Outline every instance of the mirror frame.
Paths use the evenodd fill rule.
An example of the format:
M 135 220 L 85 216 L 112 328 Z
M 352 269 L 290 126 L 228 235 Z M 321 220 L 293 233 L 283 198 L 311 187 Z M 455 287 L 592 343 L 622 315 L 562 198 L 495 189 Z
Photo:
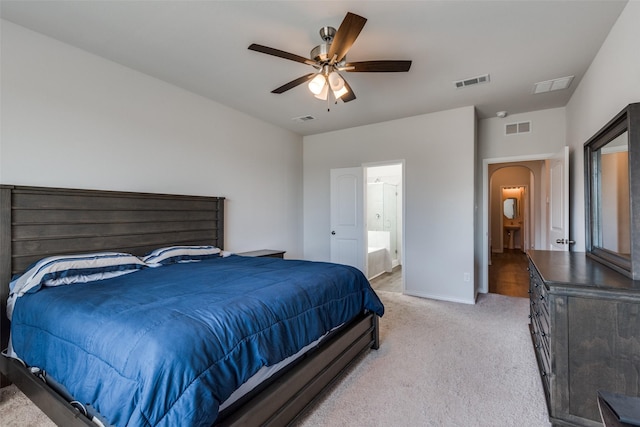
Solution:
M 588 256 L 635 280 L 640 280 L 640 103 L 633 103 L 626 107 L 584 144 L 585 210 L 585 223 L 586 227 L 585 240 L 585 249 Z M 624 257 L 618 253 L 594 245 L 595 237 L 599 231 L 599 224 L 595 217 L 592 196 L 595 185 L 594 178 L 593 163 L 596 152 L 624 132 L 628 132 L 629 180 L 630 214 L 630 258 Z
M 519 218 L 519 206 L 518 199 L 514 197 L 508 197 L 503 199 L 503 213 L 503 217 L 509 220 L 511 220 Z M 513 200 L 513 217 L 510 217 L 505 214 L 505 202 L 508 200 Z

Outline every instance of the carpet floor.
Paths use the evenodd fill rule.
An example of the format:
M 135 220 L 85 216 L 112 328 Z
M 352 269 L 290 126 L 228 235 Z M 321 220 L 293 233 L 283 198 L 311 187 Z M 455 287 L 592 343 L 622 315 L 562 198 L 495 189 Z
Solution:
M 550 427 L 544 396 L 527 325 L 528 299 L 491 294 L 480 294 L 476 305 L 453 303 L 412 297 L 392 292 L 378 291 L 387 311 L 380 322 L 381 347 L 376 351 L 368 351 L 323 397 L 301 415 L 294 425 L 298 427 L 325 426 L 387 426 Z M 12 386 L 0 390 L 0 427 L 47 427 L 54 425 L 18 390 Z

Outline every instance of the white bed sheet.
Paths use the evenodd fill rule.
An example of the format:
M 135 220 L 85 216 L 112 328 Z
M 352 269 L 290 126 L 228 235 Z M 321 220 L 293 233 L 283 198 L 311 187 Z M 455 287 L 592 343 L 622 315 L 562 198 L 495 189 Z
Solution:
M 220 406 L 219 411 L 223 410 L 231 405 L 262 383 L 285 367 L 294 362 L 305 353 L 309 350 L 317 346 L 332 332 L 342 326 L 342 324 L 328 332 L 318 339 L 304 347 L 295 354 L 272 366 L 264 366 L 254 375 L 231 394 L 228 399 L 223 402 Z

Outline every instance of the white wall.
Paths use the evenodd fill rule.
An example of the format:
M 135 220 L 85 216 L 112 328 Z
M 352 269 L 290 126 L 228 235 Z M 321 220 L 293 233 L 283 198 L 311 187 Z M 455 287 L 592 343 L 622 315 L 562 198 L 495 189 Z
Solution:
M 287 250 L 287 257 L 301 257 L 302 250 L 302 138 L 298 135 L 266 123 L 189 92 L 8 22 L 2 21 L 1 54 L 2 123 L 0 154 L 0 184 L 11 184 L 219 196 L 227 197 L 226 249 L 237 251 L 268 248 Z
M 489 185 L 490 181 L 489 164 L 512 162 L 520 162 L 534 159 L 538 160 L 561 151 L 566 144 L 566 121 L 565 108 L 556 108 L 511 115 L 503 119 L 499 118 L 491 118 L 478 121 L 478 151 L 476 181 L 476 197 L 478 201 L 478 208 L 476 214 L 476 262 L 480 270 L 479 291 L 488 292 L 489 233 L 488 218 L 486 210 L 489 206 Z M 531 121 L 531 132 L 513 135 L 505 135 L 505 124 Z M 536 192 L 542 191 L 544 183 L 541 176 L 536 176 Z M 542 240 L 542 230 L 536 230 L 535 238 L 537 243 Z M 541 217 L 535 221 L 541 220 L 536 225 L 542 227 L 546 225 Z
M 511 115 L 503 119 L 497 117 L 479 120 L 478 163 L 481 167 L 483 159 L 525 156 L 559 152 L 565 146 L 566 122 L 564 107 Z M 512 135 L 505 135 L 505 124 L 531 121 L 531 132 Z
M 571 236 L 576 242 L 574 250 L 585 251 L 584 178 L 583 144 L 629 103 L 640 102 L 640 49 L 638 43 L 640 39 L 640 1 L 632 0 L 627 4 L 580 83 L 566 107 L 567 121 L 567 141 L 572 151 L 570 168 L 571 216 Z
M 473 232 L 474 216 L 475 112 L 473 106 L 457 109 L 305 137 L 304 142 L 304 252 L 306 259 L 326 261 L 330 259 L 330 220 L 329 216 L 330 186 L 329 175 L 332 168 L 360 166 L 361 164 L 405 159 L 405 180 L 403 184 L 405 200 L 405 228 L 404 269 L 406 293 L 432 298 L 472 303 L 475 296 L 474 285 Z M 464 282 L 464 273 L 469 273 L 471 280 Z
M 505 119 L 493 118 L 479 121 L 477 193 L 480 201 L 485 183 L 482 178 L 482 164 L 485 159 L 532 156 L 559 151 L 563 145 L 570 145 L 570 238 L 577 242 L 570 250 L 583 252 L 585 245 L 583 144 L 594 134 L 629 103 L 640 101 L 640 59 L 637 42 L 640 38 L 640 1 L 631 0 L 626 6 L 565 108 L 546 110 L 509 116 Z M 531 119 L 533 123 L 531 136 L 518 141 L 504 135 L 504 123 L 522 121 Z M 479 225 L 476 229 L 477 235 L 477 254 L 481 255 L 488 249 L 482 248 L 484 215 L 483 210 L 479 208 L 477 218 Z

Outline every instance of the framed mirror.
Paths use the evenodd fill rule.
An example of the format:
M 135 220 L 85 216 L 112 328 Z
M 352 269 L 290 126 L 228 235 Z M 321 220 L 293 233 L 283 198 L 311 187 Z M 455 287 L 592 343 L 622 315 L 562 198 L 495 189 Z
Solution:
M 584 144 L 585 184 L 586 250 L 589 256 L 634 279 L 640 279 L 640 141 L 640 102 L 628 106 Z
M 503 215 L 508 219 L 514 219 L 519 216 L 518 211 L 518 202 L 516 198 L 512 197 L 504 199 L 503 204 Z
M 520 218 L 523 193 L 525 187 L 519 186 L 500 186 L 503 214 L 504 219 L 511 220 Z

